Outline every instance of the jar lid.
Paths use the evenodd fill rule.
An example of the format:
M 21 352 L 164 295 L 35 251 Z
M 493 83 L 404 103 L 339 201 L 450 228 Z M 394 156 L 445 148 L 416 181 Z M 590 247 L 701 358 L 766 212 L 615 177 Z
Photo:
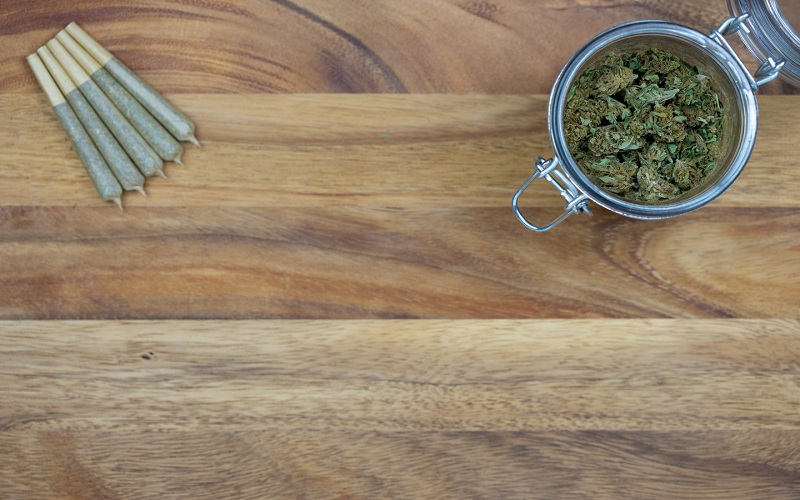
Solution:
M 743 22 L 747 29 L 740 29 L 738 33 L 749 50 L 762 63 L 771 57 L 775 60 L 780 60 L 785 62 L 779 73 L 779 77 L 796 86 L 800 86 L 800 3 L 796 0 L 751 0 L 727 0 L 730 12 L 736 17 L 746 14 L 750 16 Z

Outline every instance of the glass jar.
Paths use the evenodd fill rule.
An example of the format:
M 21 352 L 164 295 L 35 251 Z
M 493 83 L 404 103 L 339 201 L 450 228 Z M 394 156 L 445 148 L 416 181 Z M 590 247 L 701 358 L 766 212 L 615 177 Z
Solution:
M 521 223 L 533 231 L 547 231 L 574 213 L 590 213 L 589 201 L 621 215 L 638 219 L 660 219 L 681 215 L 697 209 L 716 199 L 735 181 L 750 157 L 756 138 L 758 111 L 755 93 L 759 86 L 780 76 L 790 82 L 800 84 L 800 38 L 792 28 L 793 19 L 784 15 L 777 5 L 777 0 L 728 0 L 732 16 L 708 35 L 687 27 L 663 21 L 638 21 L 622 24 L 598 34 L 573 55 L 559 74 L 550 95 L 548 111 L 548 127 L 555 154 L 551 160 L 536 156 L 534 172 L 514 194 L 511 206 Z M 658 202 L 636 202 L 624 199 L 594 184 L 578 165 L 568 149 L 564 131 L 564 112 L 570 87 L 583 71 L 608 53 L 632 52 L 652 48 L 661 49 L 678 57 L 690 65 L 700 67 L 709 78 L 725 113 L 726 126 L 720 141 L 720 154 L 715 168 L 700 185 L 672 199 Z M 520 212 L 519 201 L 521 195 L 536 179 L 545 179 L 559 191 L 566 201 L 565 209 L 556 219 L 542 226 L 533 224 Z M 755 75 L 751 75 L 724 37 L 739 33 L 746 45 L 762 63 Z M 795 14 L 800 18 L 800 9 Z

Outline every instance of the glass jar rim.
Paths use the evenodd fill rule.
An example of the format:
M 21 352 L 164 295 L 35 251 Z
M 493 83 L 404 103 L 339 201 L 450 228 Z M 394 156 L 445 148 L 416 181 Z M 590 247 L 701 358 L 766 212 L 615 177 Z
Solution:
M 755 142 L 758 110 L 754 92 L 750 85 L 751 77 L 731 52 L 708 36 L 688 27 L 663 21 L 643 20 L 618 25 L 595 36 L 573 55 L 561 71 L 551 92 L 548 110 L 548 122 L 551 139 L 556 153 L 566 174 L 576 187 L 593 201 L 607 209 L 629 217 L 644 219 L 655 219 L 671 217 L 684 214 L 699 208 L 714 200 L 734 182 L 750 157 Z M 608 193 L 590 181 L 577 165 L 567 147 L 563 127 L 563 118 L 566 101 L 571 84 L 591 58 L 615 42 L 643 36 L 663 36 L 691 45 L 708 54 L 731 80 L 732 86 L 736 91 L 743 123 L 739 146 L 728 170 L 710 187 L 694 196 L 673 202 L 654 204 L 634 203 Z

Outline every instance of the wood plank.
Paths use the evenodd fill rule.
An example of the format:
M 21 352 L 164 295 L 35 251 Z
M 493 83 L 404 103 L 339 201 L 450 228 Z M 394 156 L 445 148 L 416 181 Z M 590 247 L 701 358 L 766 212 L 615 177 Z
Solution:
M 378 321 L 110 321 L 0 322 L 0 447 L 0 489 L 13 498 L 118 497 L 212 498 L 425 496 L 450 498 L 481 497 L 708 498 L 795 498 L 800 491 L 799 377 L 800 325 L 796 320 L 688 320 Z
M 86 208 L 3 208 L 0 213 L 0 317 L 9 319 L 106 318 L 393 318 L 704 317 L 796 317 L 800 285 L 800 254 L 795 236 L 800 225 L 798 209 L 707 209 L 675 219 L 655 222 L 632 221 L 604 211 L 592 217 L 572 218 L 555 232 L 537 236 L 520 226 L 508 208 L 404 209 L 348 207 L 308 208 L 191 208 L 131 209 L 124 213 Z
M 132 429 L 230 430 L 293 429 L 372 431 L 439 431 L 642 430 L 653 431 L 761 429 L 800 430 L 798 378 L 800 349 L 800 327 L 796 320 L 531 320 L 177 321 L 95 321 L 1 322 L 3 400 L 1 426 L 4 431 L 110 431 Z
M 547 130 L 547 96 L 413 95 L 247 95 L 225 96 L 177 95 L 172 99 L 200 124 L 199 131 L 204 147 L 188 147 L 184 157 L 187 167 L 167 166 L 169 180 L 157 179 L 147 181 L 148 199 L 131 192 L 123 198 L 127 206 L 312 206 L 355 205 L 405 207 L 510 207 L 510 197 L 532 170 L 532 156 L 553 154 Z M 0 96 L 0 144 L 8 168 L 0 169 L 0 206 L 84 206 L 112 210 L 98 202 L 96 193 L 43 96 Z M 800 207 L 800 178 L 794 175 L 793 141 L 800 135 L 800 100 L 790 96 L 762 96 L 759 137 L 751 159 L 737 182 L 712 205 L 716 207 Z M 548 185 L 524 197 L 526 207 L 563 207 L 560 195 Z
M 26 499 L 101 498 L 195 498 L 199 499 L 328 498 L 494 498 L 695 499 L 795 500 L 800 492 L 796 449 L 800 446 L 799 432 L 753 429 L 741 431 L 658 432 L 636 431 L 449 432 L 291 431 L 160 431 L 10 432 L 0 434 L 0 447 L 16 456 L 15 463 L 0 458 L 0 488 L 12 498 Z
M 800 329 L 794 320 L 482 320 L 358 321 L 120 321 L 2 322 L 3 382 L 2 429 L 65 430 L 121 430 L 131 428 L 231 429 L 458 430 L 693 430 L 765 428 L 798 430 L 797 409 L 800 398 L 797 388 Z
M 428 93 L 548 93 L 557 74 L 569 57 L 593 35 L 623 22 L 641 19 L 661 19 L 687 25 L 707 34 L 729 16 L 725 0 L 700 0 L 619 2 L 494 0 L 400 0 L 378 3 L 368 0 L 331 3 L 325 0 L 254 0 L 187 2 L 133 2 L 124 5 L 110 0 L 78 0 L 70 2 L 8 5 L 0 15 L 0 41 L 5 49 L 0 56 L 0 94 L 39 92 L 22 59 L 71 21 L 78 21 L 117 56 L 162 92 L 242 93 L 339 92 L 372 93 L 395 92 Z M 764 87 L 763 93 L 797 93 L 797 89 L 777 82 Z M 736 36 L 730 40 L 752 69 L 756 64 Z

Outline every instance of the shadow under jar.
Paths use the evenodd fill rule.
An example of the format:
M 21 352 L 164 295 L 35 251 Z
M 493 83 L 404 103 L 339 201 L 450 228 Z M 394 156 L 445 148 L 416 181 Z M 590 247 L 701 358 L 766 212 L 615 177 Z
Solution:
M 621 215 L 638 219 L 661 219 L 681 215 L 697 209 L 716 199 L 735 181 L 750 157 L 756 138 L 758 111 L 755 93 L 759 86 L 777 77 L 784 63 L 767 56 L 754 76 L 750 74 L 724 37 L 741 30 L 743 38 L 752 32 L 748 12 L 728 19 L 708 36 L 688 27 L 662 21 L 638 21 L 619 25 L 597 35 L 572 56 L 560 73 L 550 94 L 548 113 L 548 127 L 555 154 L 551 159 L 536 158 L 535 170 L 516 192 L 512 200 L 513 210 L 520 222 L 533 231 L 547 231 L 574 213 L 590 213 L 588 205 L 590 201 Z M 720 154 L 712 171 L 707 174 L 698 185 L 672 199 L 646 202 L 625 199 L 595 184 L 582 170 L 568 148 L 564 128 L 564 115 L 570 89 L 583 72 L 608 54 L 643 51 L 649 49 L 660 49 L 701 70 L 708 77 L 714 92 L 718 95 L 725 119 L 725 127 L 719 141 Z M 540 226 L 532 223 L 520 212 L 519 198 L 532 182 L 540 178 L 546 180 L 558 190 L 566 201 L 565 210 L 555 220 Z

